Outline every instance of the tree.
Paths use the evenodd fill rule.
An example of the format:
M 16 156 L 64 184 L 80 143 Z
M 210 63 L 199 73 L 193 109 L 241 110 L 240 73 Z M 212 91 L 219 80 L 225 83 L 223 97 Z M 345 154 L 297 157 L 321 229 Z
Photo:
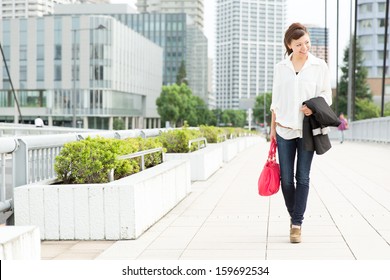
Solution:
M 372 110 L 376 106 L 373 102 L 372 94 L 368 85 L 367 80 L 368 71 L 367 68 L 363 66 L 363 56 L 362 49 L 357 41 L 356 50 L 356 60 L 355 83 L 355 116 L 348 116 L 349 118 L 358 120 L 370 116 L 375 115 Z M 344 53 L 343 66 L 341 67 L 342 75 L 339 83 L 338 90 L 339 92 L 338 97 L 338 113 L 341 112 L 347 113 L 348 91 L 348 87 L 349 79 L 348 75 L 349 67 L 349 45 L 345 48 Z M 335 107 L 336 100 L 334 100 L 332 106 Z M 365 113 L 366 109 L 369 111 Z
M 182 83 L 186 83 L 184 84 L 188 85 L 188 82 L 187 77 L 185 64 L 184 60 L 182 60 L 179 68 L 178 73 L 176 77 L 176 83 L 177 85 L 181 85 Z
M 196 117 L 195 106 L 196 106 L 193 97 L 191 89 L 188 87 L 186 83 L 182 83 L 178 86 L 176 85 L 179 89 L 178 91 L 180 100 L 179 107 L 179 117 L 177 121 L 177 126 L 181 126 L 183 125 L 185 120 L 189 121 L 190 120 L 191 120 L 191 124 L 189 125 L 193 125 L 195 121 Z
M 162 91 L 160 95 L 156 100 L 157 110 L 164 125 L 166 121 L 169 121 L 171 125 L 175 127 L 176 123 L 179 118 L 180 114 L 180 107 L 181 99 L 179 95 L 179 86 L 175 85 L 168 86 L 163 86 Z
M 222 111 L 220 120 L 224 125 L 225 126 L 243 127 L 245 126 L 246 118 L 246 111 L 244 110 L 238 110 L 228 109 L 223 111 Z
M 390 116 L 390 102 L 386 102 L 388 103 L 385 103 L 384 110 L 384 116 Z
M 179 127 L 183 125 L 186 120 L 190 126 L 197 126 L 202 118 L 201 114 L 200 114 L 198 110 L 207 109 L 206 105 L 202 99 L 196 96 L 192 95 L 191 89 L 184 83 L 180 85 L 175 84 L 167 86 L 163 86 L 162 92 L 160 96 L 156 101 L 157 109 L 158 112 L 161 117 L 163 123 L 169 121 L 172 127 Z
M 356 102 L 356 120 L 359 120 L 372 118 L 376 118 L 380 117 L 380 108 L 375 104 L 367 99 L 357 99 Z
M 196 124 L 197 126 L 202 125 L 207 125 L 211 119 L 211 112 L 208 108 L 206 104 L 203 99 L 197 96 L 193 96 L 193 103 L 195 107 L 195 111 L 197 120 Z
M 253 110 L 253 115 L 256 122 L 260 123 L 264 123 L 264 94 L 265 94 L 266 100 L 265 112 L 266 116 L 266 120 L 267 124 L 271 124 L 271 116 L 270 107 L 272 99 L 272 95 L 271 93 L 264 93 L 256 97 L 255 104 Z
M 213 109 L 211 112 L 211 116 L 208 123 L 210 125 L 216 126 L 220 126 L 221 121 L 222 111 L 221 109 Z

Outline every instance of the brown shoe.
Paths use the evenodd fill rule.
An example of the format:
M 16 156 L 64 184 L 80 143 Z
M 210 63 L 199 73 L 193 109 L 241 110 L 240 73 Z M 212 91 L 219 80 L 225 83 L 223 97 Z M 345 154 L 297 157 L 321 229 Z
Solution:
M 301 241 L 301 228 L 292 227 L 290 230 L 290 242 L 293 243 L 300 243 Z

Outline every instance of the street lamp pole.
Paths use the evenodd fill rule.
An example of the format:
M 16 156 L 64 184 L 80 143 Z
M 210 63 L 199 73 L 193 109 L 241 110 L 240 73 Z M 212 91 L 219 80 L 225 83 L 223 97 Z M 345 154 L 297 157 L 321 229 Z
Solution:
M 72 89 L 72 127 L 76 128 L 77 124 L 76 123 L 76 108 L 77 104 L 76 99 L 76 78 L 77 74 L 76 67 L 76 58 L 77 54 L 76 49 L 76 33 L 77 31 L 90 30 L 100 30 L 107 29 L 104 25 L 100 24 L 99 26 L 95 28 L 75 29 L 71 29 L 73 37 L 73 69 L 72 74 L 73 78 Z
M 73 80 L 72 91 L 72 127 L 76 128 L 76 32 L 79 30 L 75 29 L 72 29 L 73 37 L 73 46 L 72 44 L 73 52 L 73 67 L 72 76 Z

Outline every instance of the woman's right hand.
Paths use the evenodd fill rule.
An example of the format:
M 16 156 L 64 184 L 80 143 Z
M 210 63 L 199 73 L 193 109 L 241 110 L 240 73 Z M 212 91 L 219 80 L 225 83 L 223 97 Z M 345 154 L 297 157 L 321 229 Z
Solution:
M 273 129 L 271 126 L 270 133 L 270 139 L 272 142 L 273 138 L 276 142 L 276 128 L 274 127 Z

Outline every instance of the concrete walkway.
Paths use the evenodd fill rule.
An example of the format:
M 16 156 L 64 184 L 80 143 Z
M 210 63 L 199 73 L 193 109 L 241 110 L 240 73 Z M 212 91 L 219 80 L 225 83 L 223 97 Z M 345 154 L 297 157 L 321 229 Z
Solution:
M 166 259 L 177 260 L 249 259 L 268 260 L 390 260 L 390 146 L 376 143 L 334 142 L 331 150 L 325 154 L 314 158 L 311 177 L 311 190 L 309 196 L 308 205 L 302 230 L 302 244 L 289 244 L 289 219 L 284 203 L 281 191 L 272 197 L 260 197 L 257 192 L 257 180 L 268 153 L 269 143 L 262 142 L 244 151 L 218 171 L 208 181 L 192 183 L 192 193 L 175 208 L 139 238 L 135 240 L 117 241 L 42 241 L 42 259 L 57 259 L 142 260 L 149 259 L 162 260 Z

